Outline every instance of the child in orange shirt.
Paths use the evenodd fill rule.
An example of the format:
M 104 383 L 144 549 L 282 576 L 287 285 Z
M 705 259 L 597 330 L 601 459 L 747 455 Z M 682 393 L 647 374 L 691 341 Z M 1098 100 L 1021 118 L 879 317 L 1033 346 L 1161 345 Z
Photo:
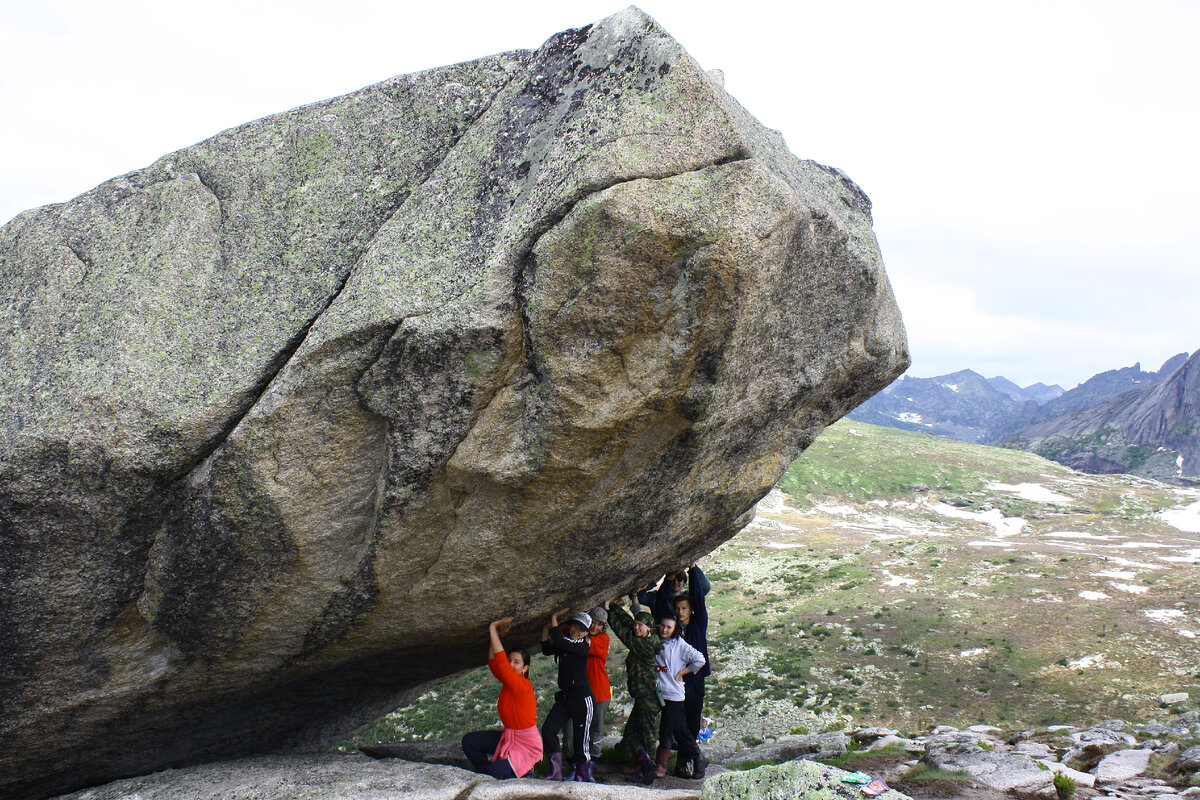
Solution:
M 601 751 L 600 741 L 602 738 L 607 710 L 612 696 L 611 687 L 606 665 L 609 650 L 610 638 L 605 631 L 608 616 L 606 607 L 599 606 L 591 611 L 593 623 L 589 631 L 590 639 L 587 673 L 594 697 L 594 711 L 590 737 L 592 759 L 599 758 Z

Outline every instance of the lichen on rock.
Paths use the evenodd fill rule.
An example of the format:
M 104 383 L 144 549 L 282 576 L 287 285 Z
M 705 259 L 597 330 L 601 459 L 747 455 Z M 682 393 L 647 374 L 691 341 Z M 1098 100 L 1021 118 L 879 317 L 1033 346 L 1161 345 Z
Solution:
M 727 772 L 705 779 L 699 800 L 862 800 L 861 785 L 844 783 L 840 780 L 847 772 L 838 768 L 807 760 L 794 760 L 778 764 L 761 766 L 750 770 Z M 901 800 L 909 796 L 891 789 L 877 795 L 882 800 Z

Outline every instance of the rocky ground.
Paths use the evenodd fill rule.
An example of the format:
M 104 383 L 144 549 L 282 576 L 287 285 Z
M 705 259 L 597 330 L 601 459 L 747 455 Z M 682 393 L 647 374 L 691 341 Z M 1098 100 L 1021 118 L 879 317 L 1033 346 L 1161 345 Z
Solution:
M 353 754 L 257 758 L 168 771 L 66 795 L 59 800 L 346 800 L 391 800 L 398 797 L 443 800 L 515 800 L 519 798 L 594 798 L 598 800 L 678 800 L 732 798 L 834 797 L 838 800 L 860 800 L 866 779 L 881 779 L 889 787 L 882 800 L 953 798 L 960 800 L 998 800 L 1016 797 L 1044 800 L 1172 800 L 1200 796 L 1200 711 L 1188 711 L 1156 724 L 1136 726 L 1114 719 L 1083 729 L 1062 725 L 1013 733 L 982 724 L 963 729 L 943 725 L 904 737 L 897 730 L 877 727 L 788 737 L 737 751 L 705 748 L 713 763 L 703 781 L 668 776 L 647 788 L 620 774 L 619 764 L 606 756 L 597 769 L 598 784 L 560 783 L 531 779 L 499 783 L 465 770 L 461 751 L 455 741 L 410 742 L 366 749 L 379 759 Z

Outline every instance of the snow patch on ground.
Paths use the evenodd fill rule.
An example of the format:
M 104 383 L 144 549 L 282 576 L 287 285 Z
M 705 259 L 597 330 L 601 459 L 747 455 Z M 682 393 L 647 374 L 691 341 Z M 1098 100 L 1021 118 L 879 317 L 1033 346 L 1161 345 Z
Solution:
M 985 654 L 989 652 L 989 648 L 976 648 L 962 651 L 956 655 L 950 653 L 950 657 L 967 658 L 974 658 Z
M 889 579 L 883 585 L 891 587 L 909 586 L 916 585 L 919 581 L 916 579 L 895 575 L 884 569 L 883 574 Z
M 1161 565 L 1138 562 L 1123 558 L 1114 556 L 1107 556 L 1107 560 L 1120 566 L 1137 567 L 1144 569 L 1149 569 L 1153 570 L 1164 569 Z
M 927 505 L 931 510 L 940 515 L 953 518 L 971 520 L 992 526 L 997 536 L 1003 538 L 1019 534 L 1026 524 L 1026 519 L 1018 517 L 1007 517 L 998 509 L 993 509 L 983 512 L 973 512 L 960 509 L 945 503 L 936 503 Z
M 1137 573 L 1132 571 L 1110 570 L 1104 570 L 1090 574 L 1095 577 L 1103 577 L 1124 580 L 1132 580 L 1137 577 Z
M 772 514 L 791 513 L 799 515 L 801 512 L 788 504 L 788 496 L 782 491 L 776 488 L 770 491 L 756 506 L 756 513 L 765 513 Z
M 1105 666 L 1105 656 L 1097 655 L 1085 656 L 1068 662 L 1067 667 L 1073 669 L 1101 668 Z
M 1174 621 L 1183 619 L 1185 615 L 1183 611 L 1175 609 L 1154 609 L 1152 610 L 1144 610 L 1143 614 L 1152 620 L 1157 622 L 1168 623 Z
M 1045 503 L 1069 503 L 1074 502 L 1074 498 L 1055 492 L 1039 484 L 1033 483 L 1023 483 L 1012 485 L 1000 483 L 989 483 L 984 487 L 990 490 L 1001 491 L 1015 494 L 1022 499 Z
M 1079 597 L 1086 600 L 1094 601 L 1110 599 L 1108 595 L 1101 592 L 1089 590 L 1085 590 L 1078 593 Z
M 784 523 L 777 520 L 754 517 L 756 518 L 746 527 L 751 530 L 772 531 L 799 531 L 803 529 Z
M 1185 552 L 1185 555 L 1179 556 L 1159 556 L 1158 558 L 1163 561 L 1177 563 L 1183 563 L 1200 564 L 1200 549 L 1193 549 Z
M 1104 535 L 1099 535 L 1088 532 L 1074 531 L 1046 531 L 1040 535 L 1044 537 L 1066 539 L 1080 539 L 1101 541 L 1114 539 L 1116 536 Z
M 1149 587 L 1141 585 L 1135 585 L 1122 583 L 1110 582 L 1110 586 L 1120 591 L 1133 594 L 1142 594 L 1148 591 Z
M 854 516 L 857 514 L 856 509 L 850 506 L 846 506 L 823 504 L 817 504 L 815 507 L 816 510 L 829 515 L 836 516 Z
M 1200 533 L 1200 501 L 1181 508 L 1169 509 L 1158 514 L 1159 519 L 1181 531 L 1193 533 Z

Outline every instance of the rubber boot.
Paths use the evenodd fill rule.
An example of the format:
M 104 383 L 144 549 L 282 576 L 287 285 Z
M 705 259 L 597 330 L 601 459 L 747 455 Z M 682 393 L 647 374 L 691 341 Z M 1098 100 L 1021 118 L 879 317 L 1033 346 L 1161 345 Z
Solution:
M 656 767 L 654 775 L 655 778 L 662 778 L 667 775 L 668 767 L 668 763 L 672 752 L 670 749 L 658 748 L 656 755 Z
M 694 768 L 692 774 L 692 779 L 697 780 L 701 780 L 705 777 L 706 769 L 709 763 L 702 753 L 694 760 Z
M 562 756 L 561 752 L 549 754 L 549 762 L 551 766 L 551 771 L 544 779 L 554 781 L 563 781 L 562 764 Z
M 621 771 L 625 775 L 632 778 L 640 778 L 644 783 L 648 785 L 653 782 L 656 768 L 653 759 L 652 761 L 644 747 L 638 747 L 634 754 L 636 766 L 630 767 L 622 767 Z
M 593 777 L 594 761 L 588 761 L 579 763 L 575 766 L 573 780 L 576 782 L 595 782 L 595 778 Z

